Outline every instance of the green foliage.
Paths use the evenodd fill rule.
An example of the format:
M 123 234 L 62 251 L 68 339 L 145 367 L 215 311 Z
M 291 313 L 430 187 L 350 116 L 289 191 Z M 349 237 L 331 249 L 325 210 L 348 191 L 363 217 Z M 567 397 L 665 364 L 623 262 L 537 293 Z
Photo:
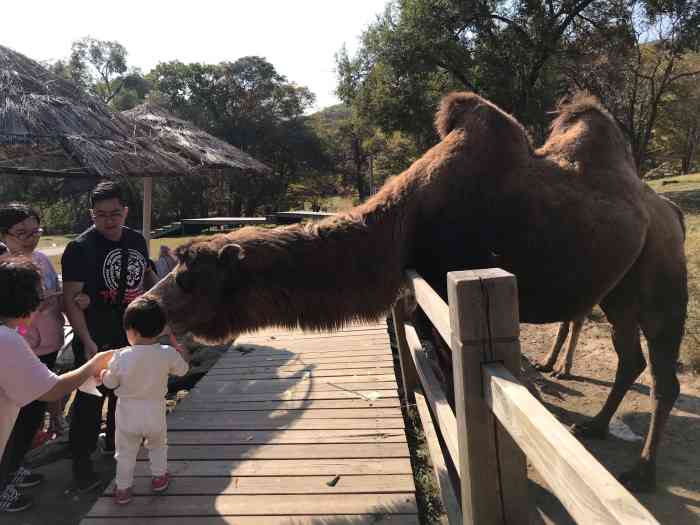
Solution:
M 401 131 L 413 139 L 422 151 L 435 141 L 431 123 L 438 100 L 450 90 L 470 90 L 481 94 L 516 116 L 538 141 L 545 136 L 551 110 L 560 98 L 578 89 L 587 89 L 597 95 L 618 119 L 630 139 L 638 165 L 643 168 L 662 101 L 674 83 L 685 76 L 699 78 L 682 67 L 682 54 L 697 49 L 700 41 L 700 3 L 688 0 L 514 0 L 394 0 L 379 19 L 365 30 L 359 51 L 351 58 L 343 48 L 337 53 L 338 94 L 368 126 L 377 126 L 385 132 Z
M 149 97 L 172 111 L 177 115 L 193 122 L 198 126 L 266 162 L 273 167 L 275 173 L 273 181 L 262 181 L 258 187 L 245 188 L 246 194 L 236 191 L 234 199 L 242 199 L 243 213 L 252 213 L 263 204 L 275 207 L 281 204 L 289 184 L 312 173 L 327 171 L 328 163 L 319 139 L 308 125 L 304 112 L 313 104 L 314 96 L 308 89 L 289 82 L 264 58 L 252 56 L 215 65 L 195 63 L 187 64 L 177 61 L 159 64 L 146 76 L 154 88 Z

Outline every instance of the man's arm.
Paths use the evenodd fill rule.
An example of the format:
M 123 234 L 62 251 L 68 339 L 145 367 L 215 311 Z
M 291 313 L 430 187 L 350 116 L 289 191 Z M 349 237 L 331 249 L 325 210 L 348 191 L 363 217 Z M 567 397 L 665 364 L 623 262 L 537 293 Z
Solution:
M 83 292 L 84 282 L 68 281 L 63 282 L 63 293 L 64 309 L 69 321 L 72 326 L 75 333 L 79 338 L 83 345 L 85 350 L 85 357 L 88 361 L 98 350 L 97 344 L 93 341 L 88 328 L 84 313 L 80 306 L 76 301 L 76 297 Z

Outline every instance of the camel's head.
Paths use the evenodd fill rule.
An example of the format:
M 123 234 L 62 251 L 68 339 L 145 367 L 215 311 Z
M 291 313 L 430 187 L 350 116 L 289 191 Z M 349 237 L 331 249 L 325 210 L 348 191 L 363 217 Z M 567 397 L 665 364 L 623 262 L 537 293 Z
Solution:
M 190 333 L 197 339 L 210 342 L 220 342 L 233 339 L 239 334 L 235 333 L 235 323 L 231 316 L 236 314 L 233 302 L 243 280 L 241 266 L 245 253 L 241 246 L 233 243 L 223 244 L 215 239 L 211 241 L 193 241 L 178 248 L 176 253 L 180 263 L 145 296 L 159 301 L 167 313 L 168 322 L 175 335 Z M 228 307 L 222 307 L 225 300 Z

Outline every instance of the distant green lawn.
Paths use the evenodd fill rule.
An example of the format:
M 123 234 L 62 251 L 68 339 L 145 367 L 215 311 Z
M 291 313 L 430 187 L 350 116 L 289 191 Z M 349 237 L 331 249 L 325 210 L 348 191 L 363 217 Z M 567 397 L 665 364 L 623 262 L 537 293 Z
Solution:
M 647 184 L 659 193 L 700 190 L 700 173 L 691 174 L 671 177 L 649 181 Z

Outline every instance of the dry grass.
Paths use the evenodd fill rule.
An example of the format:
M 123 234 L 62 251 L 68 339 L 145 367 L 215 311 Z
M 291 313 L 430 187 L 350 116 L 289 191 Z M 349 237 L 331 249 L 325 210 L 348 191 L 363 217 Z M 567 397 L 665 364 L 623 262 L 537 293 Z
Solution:
M 688 266 L 689 306 L 686 327 L 686 336 L 682 345 L 681 354 L 681 361 L 695 371 L 700 371 L 700 213 L 686 213 L 686 224 L 687 228 L 686 245 L 686 251 Z M 700 205 L 700 191 L 698 189 L 696 197 Z

